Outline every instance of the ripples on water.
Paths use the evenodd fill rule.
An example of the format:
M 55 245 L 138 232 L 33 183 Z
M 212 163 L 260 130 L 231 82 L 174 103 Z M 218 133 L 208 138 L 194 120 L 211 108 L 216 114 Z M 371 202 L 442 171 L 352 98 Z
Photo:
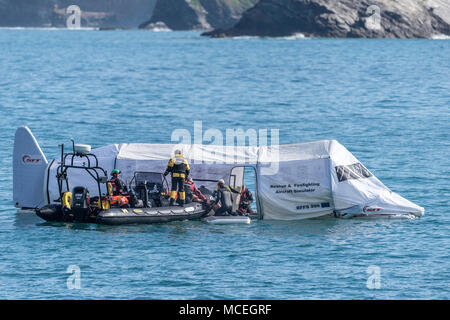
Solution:
M 38 30 L 0 30 L 0 146 L 4 156 L 0 158 L 0 285 L 1 298 L 33 298 L 218 299 L 222 298 L 265 299 L 373 299 L 449 298 L 449 233 L 448 200 L 450 196 L 449 169 L 450 42 L 446 40 L 359 40 L 313 39 L 305 40 L 235 39 L 206 39 L 193 32 L 160 33 L 119 31 L 115 32 Z M 106 226 L 46 223 L 34 216 L 16 213 L 12 203 L 12 178 L 11 161 L 14 132 L 18 125 L 29 125 L 49 159 L 58 155 L 57 145 L 72 138 L 95 147 L 118 142 L 166 143 L 175 128 L 193 129 L 193 120 L 203 120 L 203 128 L 279 128 L 281 144 L 332 138 L 339 140 L 391 189 L 425 208 L 425 218 L 412 220 L 326 219 L 293 222 L 257 221 L 248 226 L 212 226 L 199 221 L 145 226 Z M 67 290 L 68 265 L 77 265 L 81 268 L 82 290 Z M 370 290 L 366 287 L 367 269 L 371 264 L 381 268 L 381 290 Z

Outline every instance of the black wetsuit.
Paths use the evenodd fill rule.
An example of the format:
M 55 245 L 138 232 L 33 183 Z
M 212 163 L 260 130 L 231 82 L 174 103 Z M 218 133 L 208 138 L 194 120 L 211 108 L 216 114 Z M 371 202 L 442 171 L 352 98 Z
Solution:
M 216 204 L 220 202 L 221 206 L 215 213 L 216 216 L 221 216 L 229 214 L 231 215 L 232 213 L 232 208 L 233 204 L 231 192 L 230 191 L 227 187 L 224 186 L 217 190 L 217 195 L 215 203 Z
M 253 209 L 251 207 L 251 203 L 254 201 L 252 193 L 246 188 L 241 194 L 240 202 L 238 212 L 241 215 L 246 215 L 249 213 L 253 214 L 254 213 L 255 213 Z

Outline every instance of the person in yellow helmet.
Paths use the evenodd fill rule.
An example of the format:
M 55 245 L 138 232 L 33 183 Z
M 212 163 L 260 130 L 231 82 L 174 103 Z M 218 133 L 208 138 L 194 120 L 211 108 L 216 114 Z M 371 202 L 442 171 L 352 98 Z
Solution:
M 172 177 L 171 184 L 170 202 L 170 206 L 174 205 L 175 200 L 178 192 L 180 205 L 183 206 L 185 201 L 184 179 L 189 176 L 190 170 L 189 164 L 182 154 L 180 150 L 175 150 L 175 156 L 169 160 L 167 168 L 163 176 L 167 176 L 170 172 Z

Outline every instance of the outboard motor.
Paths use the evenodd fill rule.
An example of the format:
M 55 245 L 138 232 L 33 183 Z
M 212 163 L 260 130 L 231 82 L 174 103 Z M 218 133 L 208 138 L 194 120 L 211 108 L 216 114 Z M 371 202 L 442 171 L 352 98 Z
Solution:
M 74 215 L 74 222 L 82 222 L 86 221 L 89 214 L 90 208 L 89 206 L 90 202 L 89 190 L 84 187 L 74 187 L 72 193 L 72 203 L 71 208 Z

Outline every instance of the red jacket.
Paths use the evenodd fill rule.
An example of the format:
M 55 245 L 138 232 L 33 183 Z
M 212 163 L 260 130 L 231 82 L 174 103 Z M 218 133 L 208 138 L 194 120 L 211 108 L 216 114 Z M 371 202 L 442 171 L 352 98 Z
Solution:
M 195 185 L 193 182 L 191 182 L 187 181 L 186 184 L 188 184 L 189 187 L 192 194 L 196 196 L 203 201 L 204 201 L 208 200 L 206 198 Z

